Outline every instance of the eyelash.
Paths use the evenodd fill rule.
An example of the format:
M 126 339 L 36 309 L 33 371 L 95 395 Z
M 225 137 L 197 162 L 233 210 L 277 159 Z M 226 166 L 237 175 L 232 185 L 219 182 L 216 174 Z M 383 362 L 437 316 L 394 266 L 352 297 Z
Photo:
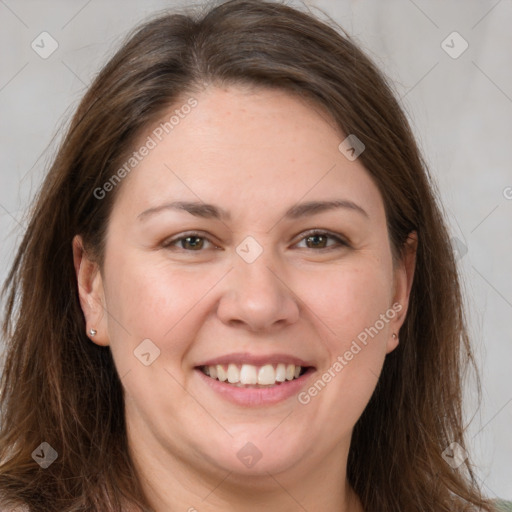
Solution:
M 333 246 L 323 247 L 319 249 L 311 248 L 305 248 L 314 251 L 329 251 L 337 248 L 350 247 L 350 244 L 344 239 L 338 235 L 336 235 L 327 231 L 317 230 L 314 229 L 305 233 L 298 243 L 310 237 L 319 236 L 324 236 L 336 241 L 338 245 L 338 247 Z M 170 248 L 177 243 L 188 238 L 198 238 L 207 240 L 215 246 L 215 244 L 200 232 L 188 232 L 178 238 L 172 239 L 163 243 L 161 247 Z M 202 250 L 195 251 L 190 249 L 178 248 L 185 252 L 202 252 Z

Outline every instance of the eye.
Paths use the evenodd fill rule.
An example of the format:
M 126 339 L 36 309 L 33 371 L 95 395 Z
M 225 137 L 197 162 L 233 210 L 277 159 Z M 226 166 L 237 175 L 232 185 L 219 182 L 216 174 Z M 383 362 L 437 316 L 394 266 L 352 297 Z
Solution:
M 174 248 L 188 252 L 200 252 L 204 249 L 208 248 L 207 244 L 210 244 L 211 248 L 219 248 L 200 232 L 190 232 L 173 239 L 163 242 L 162 247 L 170 249 Z M 333 234 L 329 232 L 318 230 L 312 230 L 304 235 L 299 243 L 306 242 L 306 249 L 323 249 L 328 250 L 343 247 L 350 247 L 349 243 L 345 241 L 342 237 Z M 329 244 L 329 240 L 333 241 L 334 243 Z
M 303 237 L 299 243 L 305 241 L 307 249 L 330 249 L 335 248 L 336 244 L 339 247 L 349 247 L 349 245 L 344 239 L 339 236 L 332 234 L 328 232 L 318 230 L 314 230 L 309 232 Z M 327 245 L 329 239 L 335 241 L 334 248 L 332 244 L 331 245 Z
M 199 252 L 205 247 L 205 243 L 209 243 L 215 248 L 216 246 L 207 238 L 203 236 L 200 233 L 192 232 L 176 238 L 166 241 L 162 245 L 162 247 L 167 248 L 171 248 L 175 246 L 179 243 L 182 246 L 177 248 L 190 252 Z

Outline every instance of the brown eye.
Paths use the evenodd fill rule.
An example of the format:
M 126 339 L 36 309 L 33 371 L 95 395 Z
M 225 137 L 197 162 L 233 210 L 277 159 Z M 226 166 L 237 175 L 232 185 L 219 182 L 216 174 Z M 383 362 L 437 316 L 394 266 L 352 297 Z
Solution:
M 183 236 L 172 239 L 163 243 L 162 247 L 172 250 L 182 250 L 188 252 L 200 252 L 207 247 L 207 243 L 214 247 L 216 246 L 207 238 L 198 233 L 188 233 Z
M 350 245 L 340 237 L 326 232 L 319 231 L 317 232 L 311 232 L 306 235 L 300 242 L 305 241 L 307 249 L 329 249 L 339 247 L 347 247 Z M 336 243 L 332 244 L 332 243 L 328 245 L 330 239 Z
M 180 242 L 183 249 L 190 249 L 195 250 L 200 249 L 203 247 L 204 243 L 204 238 L 197 236 L 187 236 L 189 237 L 179 239 Z
M 306 237 L 306 243 L 308 246 L 308 248 L 325 248 L 325 247 L 327 243 L 327 237 L 324 235 L 313 235 Z M 310 245 L 307 244 L 312 244 Z

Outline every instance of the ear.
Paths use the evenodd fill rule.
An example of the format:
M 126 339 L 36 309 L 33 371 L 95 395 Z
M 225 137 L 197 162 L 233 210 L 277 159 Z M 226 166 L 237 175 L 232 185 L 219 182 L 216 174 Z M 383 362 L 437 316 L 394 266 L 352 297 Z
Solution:
M 99 345 L 104 346 L 109 345 L 107 325 L 106 304 L 101 273 L 98 264 L 89 258 L 84 248 L 82 239 L 78 234 L 73 238 L 72 247 L 75 272 L 77 279 L 80 304 L 86 321 L 86 332 L 93 342 Z M 90 333 L 91 328 L 97 332 L 93 337 Z
M 390 329 L 386 353 L 389 353 L 397 347 L 399 342 L 399 331 L 405 320 L 408 308 L 410 293 L 414 277 L 418 240 L 417 232 L 413 231 L 408 236 L 403 248 L 400 260 L 397 264 L 394 273 L 394 294 L 391 308 L 396 314 L 390 322 Z M 397 335 L 394 338 L 393 334 Z

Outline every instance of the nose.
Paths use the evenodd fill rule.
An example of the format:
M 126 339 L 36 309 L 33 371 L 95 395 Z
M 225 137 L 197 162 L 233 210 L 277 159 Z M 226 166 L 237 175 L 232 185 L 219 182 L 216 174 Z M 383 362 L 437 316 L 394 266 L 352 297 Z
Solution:
M 232 326 L 242 326 L 253 332 L 279 329 L 297 322 L 300 312 L 298 299 L 288 283 L 284 271 L 272 270 L 277 267 L 266 254 L 271 251 L 264 251 L 255 262 L 248 263 L 238 256 L 234 254 L 234 268 L 228 275 L 224 284 L 225 288 L 218 306 L 217 315 L 223 323 Z

